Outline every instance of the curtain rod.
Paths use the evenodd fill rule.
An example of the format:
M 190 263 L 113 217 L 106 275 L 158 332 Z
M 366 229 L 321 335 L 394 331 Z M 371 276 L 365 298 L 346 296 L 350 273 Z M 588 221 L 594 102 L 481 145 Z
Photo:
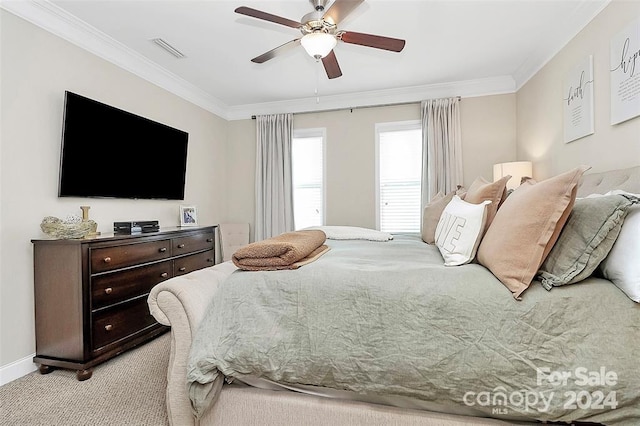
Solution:
M 352 112 L 353 110 L 360 109 L 375 108 L 382 107 L 397 106 L 408 105 L 412 104 L 421 103 L 421 101 L 410 101 L 412 102 L 389 103 L 385 104 L 367 105 L 351 107 L 338 108 L 322 110 L 313 110 L 297 112 L 293 113 L 295 115 L 318 113 L 330 112 L 343 111 L 349 110 Z M 255 120 L 257 116 L 252 114 L 251 119 Z M 461 100 L 461 96 L 454 97 L 459 101 Z

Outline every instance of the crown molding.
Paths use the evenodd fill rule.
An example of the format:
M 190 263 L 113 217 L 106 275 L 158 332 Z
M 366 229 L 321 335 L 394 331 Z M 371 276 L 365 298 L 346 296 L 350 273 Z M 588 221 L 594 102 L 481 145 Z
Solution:
M 47 0 L 29 0 L 27 1 L 0 1 L 0 7 L 43 29 L 128 71 L 182 98 L 219 116 L 224 117 L 226 113 L 226 105 L 192 84 L 170 72 L 100 31 L 74 16 Z
M 610 0 L 580 0 L 576 5 L 569 18 L 563 22 L 562 30 L 562 34 L 548 34 L 548 37 L 542 42 L 545 44 L 539 47 L 536 52 L 532 52 L 518 69 L 514 72 L 513 76 L 516 83 L 516 91 L 522 87 L 564 48 L 583 29 L 612 1 Z
M 457 96 L 466 97 L 473 97 L 511 93 L 515 93 L 515 81 L 510 75 L 483 79 L 416 86 L 384 90 L 327 96 L 320 96 L 319 103 L 317 97 L 304 98 L 295 100 L 234 106 L 228 108 L 227 115 L 227 120 L 234 120 L 247 119 L 253 116 L 278 113 L 296 113 L 345 109 L 368 106 L 378 106 L 419 102 L 426 99 L 430 99 Z

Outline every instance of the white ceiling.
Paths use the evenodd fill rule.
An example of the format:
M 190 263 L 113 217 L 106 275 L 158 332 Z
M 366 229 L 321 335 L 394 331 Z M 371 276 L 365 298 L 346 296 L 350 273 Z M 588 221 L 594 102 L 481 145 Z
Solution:
M 301 47 L 261 64 L 251 63 L 250 59 L 301 35 L 296 29 L 233 13 L 238 6 L 246 6 L 293 20 L 299 20 L 314 9 L 308 0 L 271 1 L 183 0 L 81 0 L 21 1 L 3 0 L 2 7 L 91 51 L 227 119 L 246 118 L 252 114 L 317 110 L 376 104 L 407 102 L 442 96 L 473 96 L 513 92 L 521 86 L 608 4 L 609 0 L 445 0 L 411 1 L 367 0 L 339 24 L 339 29 L 406 39 L 405 49 L 398 53 L 338 42 L 335 52 L 344 76 L 330 81 L 320 63 L 316 63 Z M 177 59 L 149 40 L 161 37 L 185 54 L 187 58 Z

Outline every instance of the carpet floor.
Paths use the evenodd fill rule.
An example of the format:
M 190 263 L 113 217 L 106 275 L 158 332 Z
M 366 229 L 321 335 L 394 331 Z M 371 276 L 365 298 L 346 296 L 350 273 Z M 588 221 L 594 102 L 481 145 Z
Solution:
M 45 376 L 36 371 L 0 387 L 0 426 L 65 426 L 98 425 L 121 426 L 159 426 L 168 425 L 165 403 L 166 378 L 170 345 L 170 333 L 166 333 L 141 346 L 128 351 L 94 368 L 92 378 L 81 382 L 76 380 L 75 371 L 58 369 Z

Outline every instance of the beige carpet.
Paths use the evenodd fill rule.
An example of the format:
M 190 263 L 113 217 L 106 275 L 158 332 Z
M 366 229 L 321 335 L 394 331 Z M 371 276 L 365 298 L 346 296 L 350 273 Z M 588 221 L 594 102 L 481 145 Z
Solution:
M 53 426 L 78 425 L 141 426 L 145 425 L 154 426 L 168 425 L 165 404 L 166 374 L 169 356 L 170 334 L 166 333 L 154 340 L 95 367 L 91 379 L 80 382 L 76 380 L 75 371 L 65 370 L 56 370 L 49 374 L 43 375 L 36 371 L 0 387 L 0 425 L 15 426 Z

